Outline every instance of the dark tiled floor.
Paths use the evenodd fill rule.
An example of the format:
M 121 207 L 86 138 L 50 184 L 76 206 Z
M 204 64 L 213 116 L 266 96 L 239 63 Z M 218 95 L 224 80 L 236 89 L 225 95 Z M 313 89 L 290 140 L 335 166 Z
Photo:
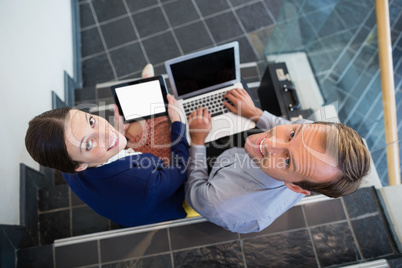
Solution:
M 128 0 L 80 0 L 80 8 L 83 79 L 84 87 L 93 86 L 98 83 L 127 78 L 138 77 L 145 64 L 149 62 L 154 65 L 158 73 L 165 73 L 163 63 L 168 59 L 209 47 L 235 40 L 240 41 L 241 62 L 253 62 L 263 60 L 263 53 L 256 48 L 258 41 L 255 37 L 257 33 L 273 27 L 275 18 L 278 14 L 282 1 L 258 0 L 251 1 L 205 0 L 174 0 L 166 1 L 150 0 L 146 1 Z
M 38 200 L 39 216 L 39 241 L 41 245 L 51 244 L 57 239 L 111 230 L 120 228 L 120 226 L 101 216 L 95 212 L 85 204 L 73 193 L 66 183 L 51 187 L 43 188 L 38 191 L 39 201 Z
M 56 245 L 55 252 L 56 267 L 88 266 L 115 267 L 122 267 L 126 265 L 154 265 L 153 267 L 308 267 L 325 267 L 350 264 L 364 261 L 393 256 L 397 250 L 378 201 L 376 190 L 372 188 L 363 188 L 346 198 L 328 200 L 296 206 L 277 219 L 272 225 L 262 232 L 244 235 L 229 232 L 211 223 L 205 221 L 177 226 L 161 226 L 151 229 L 128 229 L 129 233 L 123 236 L 109 237 L 97 237 L 90 241 L 67 245 Z M 67 262 L 73 255 L 75 260 Z

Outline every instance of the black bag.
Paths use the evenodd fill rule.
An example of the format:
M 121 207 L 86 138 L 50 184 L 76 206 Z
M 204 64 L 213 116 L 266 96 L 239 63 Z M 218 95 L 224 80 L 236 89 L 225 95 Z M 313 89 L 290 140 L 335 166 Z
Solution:
M 262 109 L 267 111 L 277 116 L 285 117 L 286 119 L 297 118 L 301 115 L 300 108 L 300 102 L 295 88 L 291 80 L 285 63 L 281 62 L 282 63 L 272 63 L 268 64 L 259 87 L 257 91 L 258 93 Z

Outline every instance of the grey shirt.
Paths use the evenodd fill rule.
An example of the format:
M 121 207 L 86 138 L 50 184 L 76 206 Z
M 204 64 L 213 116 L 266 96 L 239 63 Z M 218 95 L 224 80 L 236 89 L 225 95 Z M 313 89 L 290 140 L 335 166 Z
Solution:
M 243 148 L 236 148 L 228 149 L 217 158 L 209 176 L 206 161 L 206 146 L 191 146 L 190 151 L 190 156 L 188 174 L 188 179 L 186 185 L 186 200 L 192 208 L 209 221 L 233 232 L 244 233 L 257 232 L 263 230 L 282 214 L 297 203 L 305 195 L 291 191 L 282 182 L 271 178 L 260 169 L 247 154 Z M 265 111 L 256 125 L 261 129 L 267 130 L 281 124 L 290 124 L 290 121 L 275 116 Z

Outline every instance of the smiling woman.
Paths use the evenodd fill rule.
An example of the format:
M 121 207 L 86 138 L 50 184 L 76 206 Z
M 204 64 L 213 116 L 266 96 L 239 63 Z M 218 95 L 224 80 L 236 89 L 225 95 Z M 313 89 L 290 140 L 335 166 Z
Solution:
M 69 111 L 65 126 L 65 141 L 68 153 L 75 162 L 81 163 L 75 171 L 82 171 L 89 167 L 95 167 L 107 162 L 112 157 L 117 154 L 126 147 L 127 141 L 125 137 L 111 126 L 104 118 L 86 113 L 78 110 L 73 109 Z
M 48 111 L 34 118 L 29 124 L 25 139 L 26 147 L 33 159 L 42 165 L 57 169 L 63 172 L 63 176 L 73 192 L 99 214 L 125 227 L 135 226 L 186 217 L 186 213 L 183 207 L 184 197 L 184 188 L 183 184 L 187 178 L 188 145 L 185 136 L 186 131 L 185 126 L 180 120 L 177 107 L 177 102 L 172 96 L 168 95 L 169 104 L 168 112 L 171 123 L 170 135 L 171 143 L 170 150 L 172 154 L 170 162 L 167 166 L 163 160 L 150 153 L 135 152 L 132 148 L 126 148 L 127 140 L 124 135 L 107 122 L 104 118 L 86 113 L 77 109 L 65 108 Z M 115 108 L 116 122 L 123 122 Z

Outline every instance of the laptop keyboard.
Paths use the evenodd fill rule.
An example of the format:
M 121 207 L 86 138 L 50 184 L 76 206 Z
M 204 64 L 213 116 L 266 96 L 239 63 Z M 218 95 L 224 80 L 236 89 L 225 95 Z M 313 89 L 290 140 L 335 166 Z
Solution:
M 208 110 L 211 115 L 211 116 L 215 116 L 229 112 L 229 111 L 223 103 L 225 101 L 229 101 L 227 102 L 231 103 L 228 99 L 223 97 L 223 96 L 227 92 L 223 91 L 225 92 L 219 92 L 215 94 L 206 96 L 206 97 L 183 103 L 184 110 L 187 116 L 197 109 L 201 106 L 205 108 L 208 108 Z

